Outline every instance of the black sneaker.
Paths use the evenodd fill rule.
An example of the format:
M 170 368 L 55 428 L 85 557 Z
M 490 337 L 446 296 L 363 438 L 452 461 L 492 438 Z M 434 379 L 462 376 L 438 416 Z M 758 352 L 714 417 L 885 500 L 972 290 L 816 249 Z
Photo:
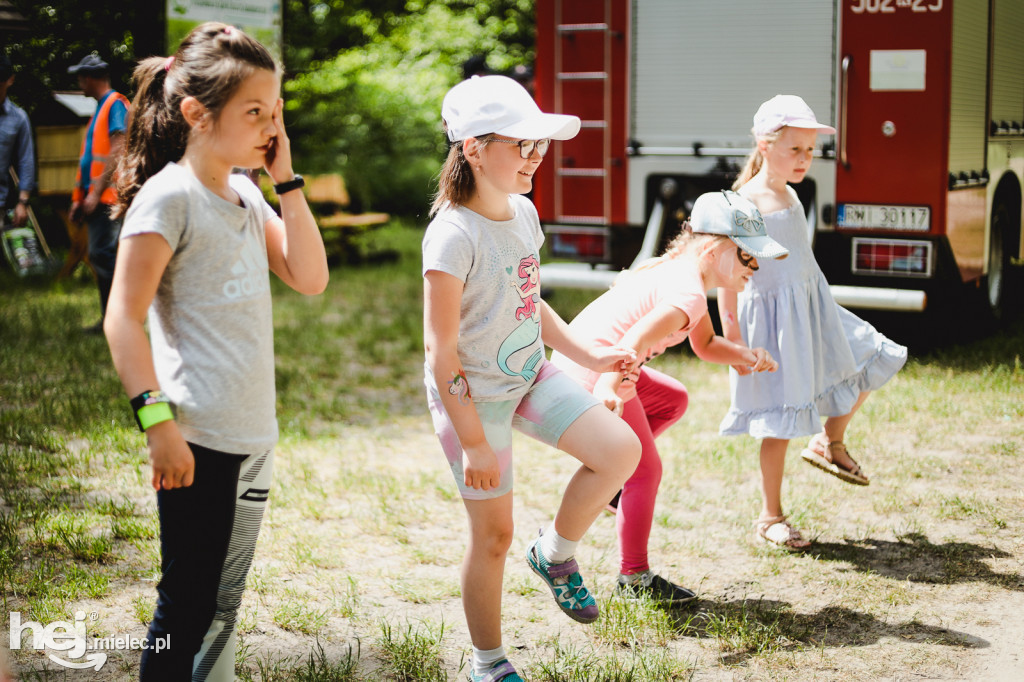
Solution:
M 663 605 L 681 605 L 693 600 L 697 597 L 693 591 L 674 584 L 648 570 L 642 573 L 629 576 L 620 575 L 618 579 L 615 594 L 621 597 L 631 599 L 640 599 L 645 598 Z

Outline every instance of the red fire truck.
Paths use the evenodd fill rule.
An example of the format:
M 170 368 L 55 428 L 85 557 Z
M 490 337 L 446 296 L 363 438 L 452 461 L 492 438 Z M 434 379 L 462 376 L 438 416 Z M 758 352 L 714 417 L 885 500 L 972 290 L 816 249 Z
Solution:
M 795 187 L 805 207 L 816 256 L 840 303 L 852 307 L 919 311 L 968 285 L 981 291 L 997 317 L 1014 297 L 1020 299 L 1024 164 L 1024 1 L 1015 0 L 537 0 L 537 97 L 543 108 L 580 115 L 584 127 L 575 139 L 555 145 L 534 192 L 553 257 L 541 275 L 546 286 L 606 287 L 618 270 L 657 252 L 700 193 L 729 186 L 753 144 L 750 119 L 760 103 L 779 93 L 802 95 L 821 120 L 836 125 L 837 136 L 819 136 L 819 155 L 807 179 Z

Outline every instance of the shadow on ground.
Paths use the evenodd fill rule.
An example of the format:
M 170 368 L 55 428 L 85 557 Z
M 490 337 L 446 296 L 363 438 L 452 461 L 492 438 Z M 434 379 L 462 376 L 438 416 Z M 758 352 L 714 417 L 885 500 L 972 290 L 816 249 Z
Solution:
M 962 632 L 912 621 L 897 623 L 880 620 L 873 616 L 846 608 L 829 606 L 810 614 L 795 613 L 788 602 L 758 599 L 719 601 L 702 599 L 685 608 L 674 610 L 670 613 L 675 629 L 681 636 L 717 640 L 723 652 L 722 663 L 728 665 L 740 664 L 754 656 L 789 650 L 816 648 L 820 649 L 872 645 L 884 638 L 894 638 L 904 641 L 944 645 L 965 648 L 988 648 L 989 641 Z
M 992 570 L 985 560 L 1011 557 L 1008 553 L 994 547 L 962 542 L 949 542 L 935 544 L 922 534 L 903 535 L 896 541 L 868 539 L 839 543 L 819 542 L 814 544 L 812 556 L 820 560 L 851 563 L 855 570 L 873 573 L 898 580 L 907 580 L 918 583 L 949 584 L 965 582 L 983 582 L 1006 589 L 1024 592 L 1024 576 L 1014 573 L 999 573 Z

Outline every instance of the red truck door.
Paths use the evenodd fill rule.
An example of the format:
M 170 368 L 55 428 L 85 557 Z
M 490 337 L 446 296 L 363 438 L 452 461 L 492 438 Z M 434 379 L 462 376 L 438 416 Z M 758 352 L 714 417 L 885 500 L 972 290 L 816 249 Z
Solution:
M 628 0 L 539 0 L 537 4 L 537 101 L 544 111 L 577 115 L 582 119 L 581 133 L 572 140 L 554 144 L 546 169 L 542 166 L 540 182 L 535 182 L 535 200 L 542 221 L 546 223 L 605 226 L 625 222 L 626 206 L 627 70 Z
M 836 195 L 838 230 L 879 233 L 944 233 L 948 160 L 950 81 L 950 53 L 953 0 L 842 0 L 841 26 Z

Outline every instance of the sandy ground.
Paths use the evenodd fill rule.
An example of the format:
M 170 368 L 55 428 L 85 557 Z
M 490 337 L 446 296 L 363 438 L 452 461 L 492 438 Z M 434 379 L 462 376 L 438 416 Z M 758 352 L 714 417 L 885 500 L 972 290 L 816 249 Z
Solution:
M 506 649 L 526 679 L 552 679 L 541 672 L 558 657 L 591 654 L 558 680 L 602 680 L 600 662 L 668 656 L 690 671 L 679 680 L 1024 680 L 1024 467 L 1020 466 L 1022 426 L 996 414 L 969 428 L 917 422 L 917 415 L 871 420 L 876 429 L 852 442 L 873 483 L 867 489 L 846 485 L 799 461 L 799 447 L 790 447 L 786 481 L 787 508 L 816 545 L 800 556 L 775 552 L 751 541 L 758 496 L 756 454 L 713 434 L 726 389 L 720 381 L 704 392 L 686 419 L 658 440 L 666 468 L 649 549 L 654 570 L 699 592 L 697 602 L 669 614 L 669 634 L 640 629 L 633 650 L 563 616 L 522 559 L 528 543 L 551 518 L 564 483 L 576 468 L 572 459 L 521 438 L 516 443 L 515 539 L 506 564 L 503 624 Z M 385 680 L 380 645 L 382 621 L 398 633 L 443 625 L 442 660 L 449 679 L 467 679 L 460 665 L 470 644 L 459 596 L 458 567 L 465 544 L 465 517 L 425 416 L 395 417 L 373 426 L 347 426 L 333 439 L 280 445 L 275 486 L 240 618 L 242 639 L 252 669 L 259 658 L 306 657 L 320 639 L 331 661 L 358 647 L 362 680 Z M 91 632 L 143 637 L 133 603 L 154 598 L 153 570 L 141 570 L 112 584 L 107 597 L 75 603 L 89 614 Z M 138 652 L 112 652 L 100 670 L 67 670 L 45 662 L 45 656 L 22 651 L 14 658 L 24 680 L 108 681 L 137 679 Z M 577 555 L 589 587 L 603 602 L 610 596 L 618 566 L 614 517 L 602 513 Z M 708 621 L 747 613 L 756 625 L 777 628 L 765 653 L 709 633 Z M 94 488 L 123 484 L 144 513 L 154 507 L 150 493 L 121 471 L 86 483 Z M 323 614 L 323 622 L 305 632 L 281 614 L 297 609 Z M 151 566 L 150 548 L 120 547 L 118 561 Z M 873 410 L 900 412 L 879 397 Z

